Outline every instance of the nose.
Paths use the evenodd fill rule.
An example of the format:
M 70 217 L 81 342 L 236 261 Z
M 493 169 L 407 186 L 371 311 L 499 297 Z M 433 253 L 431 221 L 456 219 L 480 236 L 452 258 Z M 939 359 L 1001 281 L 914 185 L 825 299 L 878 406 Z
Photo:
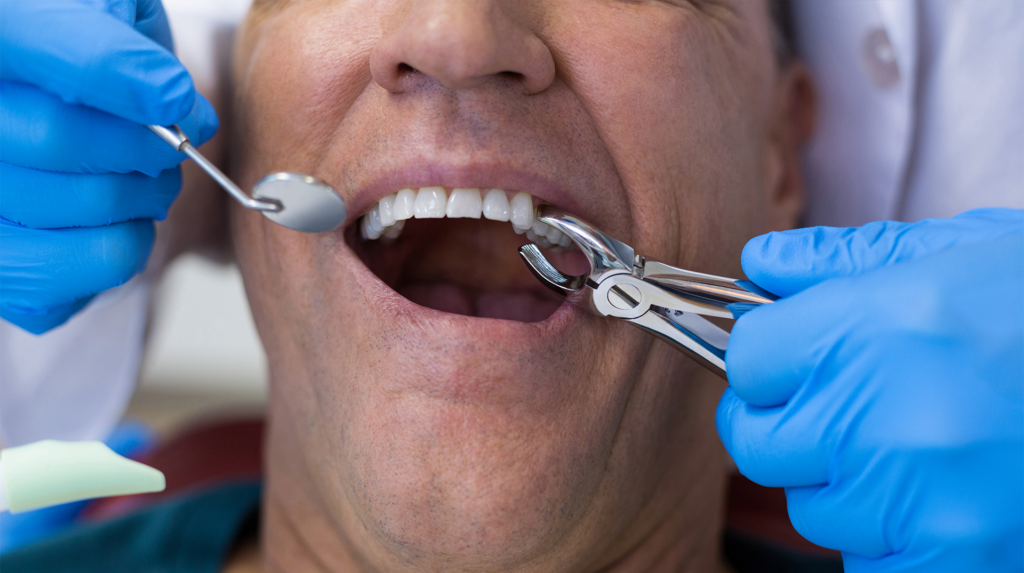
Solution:
M 430 77 L 451 90 L 469 90 L 501 75 L 518 81 L 530 95 L 544 91 L 553 81 L 555 74 L 553 57 L 547 45 L 523 22 L 529 18 L 523 12 L 524 0 L 410 0 L 411 7 L 398 26 L 384 36 L 371 54 L 371 74 L 377 84 L 394 93 L 404 92 L 416 71 Z

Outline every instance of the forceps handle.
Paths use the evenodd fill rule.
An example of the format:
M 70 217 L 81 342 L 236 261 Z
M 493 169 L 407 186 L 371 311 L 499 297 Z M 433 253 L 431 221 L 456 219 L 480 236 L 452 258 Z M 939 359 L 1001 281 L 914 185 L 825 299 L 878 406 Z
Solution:
M 244 207 L 250 209 L 258 211 L 279 212 L 284 209 L 279 202 L 251 198 L 220 170 L 192 146 L 188 137 L 177 125 L 166 127 L 155 125 L 146 125 L 150 130 L 178 151 L 184 153 Z
M 747 312 L 764 304 L 770 304 L 779 298 L 749 282 L 685 270 L 655 261 L 642 261 L 642 283 L 648 287 L 642 297 L 650 296 L 650 307 L 640 316 L 627 320 L 640 328 L 665 340 L 678 350 L 688 355 L 720 377 L 727 380 L 725 357 L 730 334 L 699 315 L 736 319 Z
M 627 321 L 667 342 L 674 348 L 688 355 L 700 364 L 720 377 L 727 380 L 725 358 L 729 337 L 728 333 L 704 318 L 694 313 L 657 307 L 652 307 L 649 311 L 636 318 Z
M 733 279 L 681 269 L 655 261 L 645 261 L 643 265 L 643 281 L 654 285 L 687 303 L 705 309 L 701 314 L 735 319 L 758 306 L 774 302 L 778 297 L 758 287 L 750 281 Z

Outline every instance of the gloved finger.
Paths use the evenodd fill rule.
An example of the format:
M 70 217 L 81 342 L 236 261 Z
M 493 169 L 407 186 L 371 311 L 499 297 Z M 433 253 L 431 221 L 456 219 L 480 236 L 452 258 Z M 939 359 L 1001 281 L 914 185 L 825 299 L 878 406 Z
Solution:
M 814 227 L 766 234 L 750 240 L 743 249 L 741 260 L 744 273 L 758 286 L 782 297 L 790 296 L 830 278 L 854 276 L 884 266 L 912 260 L 953 247 L 989 241 L 1021 231 L 1024 227 L 1024 212 L 1018 210 L 990 208 L 970 211 L 949 219 L 928 219 L 915 223 L 904 223 L 889 221 L 871 223 L 857 228 Z
M 992 573 L 1020 573 L 1024 558 L 1019 541 L 1024 535 L 1022 530 L 1019 535 L 1009 543 L 1002 539 L 1000 543 L 982 543 L 957 539 L 950 539 L 943 543 L 934 545 L 920 552 L 905 551 L 876 558 L 864 557 L 850 553 L 843 553 L 843 573 L 961 573 L 966 571 Z
M 174 53 L 174 47 L 171 32 L 165 11 L 160 0 L 107 0 L 107 10 L 117 18 L 131 25 L 142 34 L 156 42 L 170 52 Z
M 0 301 L 10 310 L 26 313 L 45 311 L 68 304 L 120 285 L 145 268 L 154 241 L 154 224 L 150 220 L 133 221 L 106 226 L 50 230 L 31 229 L 0 219 Z
M 848 487 L 844 485 L 833 485 L 786 488 L 787 508 L 791 522 L 800 535 L 819 546 L 869 558 L 878 558 L 892 553 L 892 549 L 878 530 L 882 521 L 879 511 L 879 491 L 863 491 L 862 487 Z
M 155 178 L 139 173 L 113 174 L 70 174 L 22 168 L 0 162 L 0 179 L 3 183 L 0 217 L 23 226 L 39 229 L 51 229 L 71 227 L 100 226 L 138 219 L 163 220 L 181 187 L 181 170 L 177 168 L 165 171 Z
M 6 305 L 0 304 L 0 318 L 5 320 L 33 334 L 43 334 L 63 324 L 88 304 L 95 297 L 89 296 L 76 301 L 40 311 L 19 310 L 10 308 Z
M 859 365 L 861 372 L 875 372 L 883 360 L 891 362 L 891 369 L 902 371 L 909 362 L 893 355 L 890 345 L 961 339 L 965 333 L 957 329 L 963 324 L 974 324 L 966 316 L 962 322 L 947 314 L 951 308 L 968 309 L 980 316 L 991 312 L 994 304 L 1004 313 L 1019 305 L 1020 268 L 1011 262 L 1021 259 L 1021 240 L 1024 230 L 989 242 L 953 248 L 936 255 L 869 272 L 860 276 L 830 280 L 792 296 L 750 311 L 737 320 L 730 334 L 726 360 L 730 385 L 739 398 L 755 406 L 768 407 L 785 404 L 808 379 L 834 380 Z M 1014 328 L 1015 321 L 996 321 L 990 327 Z M 1003 345 L 988 345 L 984 352 L 996 352 Z M 1012 342 L 1017 338 L 1008 330 L 1003 340 Z M 923 355 L 934 354 L 934 346 L 922 348 Z M 941 283 L 920 278 L 946 276 Z M 951 347 L 946 355 L 953 356 L 958 349 Z
M 957 556 L 989 556 L 994 563 L 1006 563 L 1005 554 L 1015 550 L 1020 555 L 1021 521 L 1011 512 L 1000 511 L 1000 506 L 1020 507 L 1024 500 L 1024 494 L 1019 485 L 1024 477 L 1024 457 L 1019 452 L 1019 443 L 1003 442 L 949 445 L 912 453 L 895 448 L 856 448 L 837 462 L 828 486 L 786 488 L 788 512 L 795 529 L 812 543 L 864 559 L 875 560 L 907 553 L 923 556 L 934 552 L 935 548 L 960 546 L 946 555 L 949 560 Z M 956 571 L 996 571 L 977 562 L 964 562 Z M 997 474 L 969 469 L 999 467 L 1003 470 Z M 979 496 L 969 493 L 986 490 L 991 495 Z M 900 559 L 889 559 L 888 567 L 894 566 Z M 927 515 L 926 521 L 916 518 Z
M 814 287 L 789 298 L 784 298 L 746 313 L 733 325 L 726 354 L 726 363 L 730 386 L 739 398 L 753 406 L 770 407 L 786 403 L 817 366 L 832 356 L 838 346 L 855 334 L 865 319 L 864 314 L 868 312 L 866 294 L 847 278 Z
M 761 485 L 794 487 L 828 483 L 836 448 L 865 444 L 868 452 L 886 446 L 912 452 L 929 450 L 935 443 L 982 442 L 1004 436 L 1016 426 L 1003 416 L 988 417 L 985 404 L 1004 402 L 1019 405 L 1022 395 L 1021 377 L 1007 377 L 999 368 L 1020 372 L 1024 365 L 1024 338 L 1019 321 L 980 322 L 969 318 L 987 315 L 994 307 L 1015 317 L 1024 312 L 1020 289 L 1024 276 L 1024 232 L 984 244 L 963 247 L 857 277 L 831 281 L 744 315 L 732 331 L 726 359 L 731 386 L 720 402 L 716 421 L 721 439 L 742 473 Z M 960 383 L 937 396 L 905 381 L 955 379 Z M 984 337 L 987 342 L 966 360 L 962 346 L 951 341 Z M 939 269 L 946 273 L 944 281 L 921 281 L 917 278 L 939 276 Z M 907 357 L 937 355 L 939 359 L 914 360 Z M 973 420 L 967 429 L 955 420 Z
M 65 104 L 55 97 L 29 85 L 6 81 L 0 83 L 0 161 L 18 166 L 49 171 L 96 173 L 137 171 L 155 178 L 162 171 L 175 167 L 186 158 L 142 125 L 88 107 Z M 199 94 L 192 110 L 179 124 L 197 147 L 213 136 L 218 126 L 218 119 L 210 103 Z
M 194 106 L 196 92 L 191 78 L 183 66 L 169 50 L 112 14 L 98 9 L 91 3 L 74 0 L 35 0 L 0 2 L 0 78 L 32 84 L 58 96 L 65 102 L 90 106 L 137 123 L 168 125 L 179 122 Z M 161 9 L 147 1 L 143 14 L 146 31 L 160 36 Z
M 809 413 L 813 418 L 822 419 L 836 416 L 833 410 L 842 406 L 816 401 L 810 408 L 825 407 L 825 412 L 802 411 L 780 406 L 772 408 L 760 408 L 743 401 L 729 387 L 723 395 L 716 410 L 716 427 L 722 443 L 736 464 L 740 473 L 752 481 L 766 487 L 787 487 L 825 484 L 828 480 L 828 467 L 832 454 L 835 427 L 807 419 Z

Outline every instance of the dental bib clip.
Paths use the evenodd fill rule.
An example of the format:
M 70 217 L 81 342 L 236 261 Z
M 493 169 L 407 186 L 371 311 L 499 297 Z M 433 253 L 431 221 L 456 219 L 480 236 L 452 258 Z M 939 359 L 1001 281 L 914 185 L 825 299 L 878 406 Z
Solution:
M 578 246 L 590 263 L 590 274 L 568 277 L 552 266 L 535 244 L 520 246 L 519 254 L 537 279 L 560 296 L 565 297 L 578 293 L 583 295 L 576 299 L 598 316 L 613 317 L 626 321 L 666 341 L 722 378 L 727 378 L 725 357 L 730 334 L 702 316 L 736 319 L 758 306 L 774 302 L 778 298 L 750 282 L 684 270 L 636 255 L 632 247 L 610 237 L 579 218 L 547 205 L 537 207 L 537 220 L 558 229 Z
M 255 186 L 251 197 L 246 194 L 229 178 L 192 146 L 188 137 L 177 125 L 166 127 L 155 125 L 146 125 L 149 129 L 167 143 L 190 158 L 245 208 L 261 212 L 270 220 L 289 229 L 310 233 L 318 233 L 330 231 L 340 226 L 347 216 L 347 207 L 344 200 L 327 184 L 309 175 L 286 172 L 273 173 L 260 180 Z

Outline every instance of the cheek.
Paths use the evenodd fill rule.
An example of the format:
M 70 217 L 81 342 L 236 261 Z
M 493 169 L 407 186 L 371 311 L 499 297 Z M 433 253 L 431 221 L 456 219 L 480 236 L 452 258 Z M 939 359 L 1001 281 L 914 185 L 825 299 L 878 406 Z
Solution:
M 233 205 L 231 218 L 234 249 L 242 274 L 255 323 L 271 364 L 286 364 L 290 367 L 308 346 L 306 326 L 318 316 L 327 316 L 323 301 L 312 294 L 325 291 L 315 283 L 324 279 L 317 277 L 311 236 L 279 227 L 257 213 Z
M 316 1 L 300 3 L 283 9 L 262 23 L 255 32 L 258 36 L 238 82 L 239 102 L 239 156 L 249 161 L 243 165 L 259 165 L 264 171 L 287 170 L 316 174 L 328 143 L 342 122 L 346 112 L 365 90 L 369 83 L 369 53 L 380 36 L 366 30 L 363 23 L 377 21 L 372 12 L 374 3 L 357 1 L 341 3 Z M 254 183 L 261 175 L 242 168 L 247 183 Z
M 750 233 L 735 221 L 738 208 L 755 197 L 762 139 L 758 122 L 749 120 L 760 104 L 747 96 L 759 90 L 762 79 L 741 67 L 758 68 L 763 57 L 746 57 L 745 48 L 725 37 L 707 17 L 675 8 L 627 7 L 628 15 L 597 10 L 561 23 L 551 36 L 559 38 L 557 47 L 566 66 L 566 80 L 594 118 L 628 192 L 634 228 L 633 246 L 649 256 L 675 264 L 715 270 L 715 259 L 722 254 L 722 235 L 745 236 Z

